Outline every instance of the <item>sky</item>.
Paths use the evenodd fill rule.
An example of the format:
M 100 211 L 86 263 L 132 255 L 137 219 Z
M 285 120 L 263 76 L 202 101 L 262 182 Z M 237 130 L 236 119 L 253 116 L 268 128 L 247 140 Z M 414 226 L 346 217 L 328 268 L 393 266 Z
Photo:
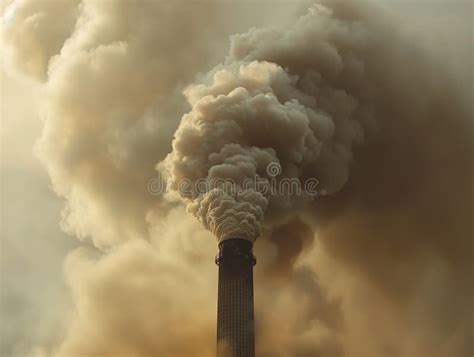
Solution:
M 196 3 L 193 8 L 149 2 L 145 10 L 128 1 L 97 3 L 86 1 L 79 26 L 78 1 L 2 1 L 1 148 L 1 354 L 8 356 L 89 356 L 102 354 L 136 356 L 211 356 L 214 352 L 216 288 L 215 239 L 176 199 L 159 198 L 143 193 L 143 182 L 157 174 L 155 166 L 173 150 L 170 143 L 182 115 L 195 109 L 181 93 L 187 84 L 204 83 L 212 90 L 212 68 L 220 62 L 247 61 L 236 54 L 228 54 L 232 34 L 273 26 L 291 28 L 299 16 L 305 15 L 309 2 Z M 382 74 L 380 84 L 402 88 L 393 103 L 419 103 L 405 94 L 412 85 L 430 108 L 441 100 L 447 113 L 459 114 L 460 121 L 428 131 L 437 140 L 439 132 L 447 133 L 442 144 L 432 143 L 417 126 L 406 138 L 408 151 L 411 141 L 432 144 L 418 153 L 422 159 L 404 164 L 404 150 L 386 151 L 400 154 L 400 168 L 409 170 L 419 162 L 427 164 L 419 179 L 409 175 L 414 187 L 397 177 L 401 199 L 380 189 L 386 199 L 380 204 L 376 186 L 373 195 L 352 186 L 367 178 L 362 168 L 378 158 L 364 153 L 342 194 L 322 208 L 311 204 L 307 211 L 286 217 L 283 224 L 268 223 L 254 247 L 259 261 L 256 267 L 257 352 L 262 356 L 461 356 L 472 352 L 472 290 L 470 225 L 462 223 L 471 206 L 469 186 L 458 176 L 459 171 L 471 178 L 470 153 L 461 145 L 468 137 L 455 134 L 466 125 L 458 109 L 472 97 L 472 3 L 465 1 L 378 1 L 385 8 L 370 25 L 393 34 L 393 52 L 413 62 L 433 88 L 445 87 L 446 92 L 419 93 L 424 88 L 409 78 L 401 83 Z M 418 190 L 430 172 L 443 189 Z M 440 151 L 437 163 L 451 175 L 434 171 L 433 147 Z M 405 202 L 405 187 L 422 193 L 409 196 L 414 210 Z M 271 49 L 248 60 L 272 59 Z M 452 195 L 455 202 L 442 198 L 446 188 L 460 195 Z M 435 217 L 443 222 L 430 228 L 427 223 Z M 387 231 L 387 240 L 371 237 Z M 374 224 L 371 215 L 379 209 L 380 215 Z M 443 216 L 429 205 L 445 209 Z M 426 236 L 413 242 L 408 238 Z

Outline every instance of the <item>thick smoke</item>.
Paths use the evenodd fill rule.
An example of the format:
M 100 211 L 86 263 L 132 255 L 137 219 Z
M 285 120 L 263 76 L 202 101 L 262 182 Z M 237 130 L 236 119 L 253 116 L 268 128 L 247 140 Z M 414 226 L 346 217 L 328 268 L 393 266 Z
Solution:
M 66 276 L 76 308 L 62 342 L 53 351 L 38 347 L 32 354 L 58 355 L 207 356 L 214 355 L 216 270 L 211 258 L 216 249 L 211 235 L 173 201 L 147 192 L 148 182 L 166 170 L 169 187 L 185 199 L 189 211 L 220 240 L 235 236 L 252 240 L 261 235 L 255 246 L 258 263 L 256 270 L 257 355 L 283 357 L 297 356 L 364 357 L 464 356 L 472 354 L 471 332 L 473 304 L 472 277 L 472 111 L 464 83 L 455 83 L 443 58 L 436 58 L 415 39 L 402 33 L 389 15 L 362 1 L 328 1 L 326 5 L 311 6 L 305 14 L 287 26 L 289 16 L 276 17 L 272 25 L 247 30 L 274 8 L 290 13 L 291 5 L 213 2 L 118 1 L 15 1 L 2 29 L 7 64 L 42 82 L 40 99 L 44 130 L 36 148 L 51 177 L 55 191 L 66 200 L 62 228 L 96 246 L 74 252 L 66 261 Z M 273 194 L 244 185 L 245 179 L 261 178 L 264 189 L 275 179 L 319 180 L 318 189 L 326 195 Z M 226 186 L 202 190 L 194 183 L 212 183 L 231 178 L 239 190 L 234 192 Z M 223 58 L 227 35 L 235 32 L 225 61 L 203 75 Z M 276 176 L 266 168 L 275 163 L 282 171 Z M 191 183 L 192 190 L 183 190 L 182 183 Z
M 64 43 L 72 34 L 78 14 L 80 0 L 53 1 L 49 0 L 42 1 L 30 0 L 12 2 L 6 12 L 6 17 L 2 20 L 8 24 L 4 28 L 4 40 L 10 53 L 7 58 L 10 64 L 29 76 L 41 81 L 46 81 L 50 58 L 59 53 Z
M 148 236 L 147 213 L 157 207 L 157 199 L 147 191 L 147 183 L 157 175 L 153 166 L 169 152 L 171 138 L 176 126 L 176 119 L 185 104 L 180 95 L 181 87 L 192 79 L 197 71 L 204 67 L 218 48 L 212 28 L 221 27 L 220 4 L 208 2 L 176 6 L 157 1 L 47 1 L 15 1 L 11 6 L 13 10 L 4 29 L 5 44 L 10 44 L 9 51 L 11 62 L 28 74 L 31 68 L 23 66 L 36 58 L 35 77 L 48 77 L 42 92 L 42 114 L 45 122 L 42 136 L 37 145 L 37 150 L 52 179 L 55 191 L 67 199 L 63 222 L 64 229 L 83 239 L 91 238 L 96 246 L 107 247 L 119 242 Z M 177 37 L 187 39 L 186 47 L 176 41 Z M 52 18 L 61 18 L 60 26 Z M 204 16 L 208 19 L 202 23 L 198 20 Z M 66 20 L 71 21 L 66 26 L 61 23 Z M 33 56 L 28 49 L 36 50 Z
M 364 123 L 371 121 L 371 98 L 359 98 L 346 87 L 361 87 L 364 80 L 364 60 L 361 52 L 372 45 L 368 29 L 355 22 L 350 22 L 332 17 L 329 9 L 315 5 L 288 30 L 255 29 L 245 34 L 233 37 L 230 53 L 225 62 L 207 75 L 207 83 L 188 87 L 185 94 L 193 110 L 184 116 L 175 136 L 173 151 L 166 160 L 166 166 L 172 174 L 168 185 L 189 201 L 188 208 L 220 240 L 237 237 L 253 240 L 259 236 L 264 215 L 285 215 L 296 210 L 312 198 L 307 192 L 261 192 L 265 187 L 246 188 L 245 181 L 259 177 L 259 184 L 268 184 L 274 178 L 267 169 L 274 162 L 282 168 L 279 179 L 297 179 L 303 187 L 306 178 L 316 178 L 319 182 L 320 190 L 326 194 L 338 192 L 348 180 L 353 145 L 361 141 Z M 232 195 L 220 187 L 202 193 L 196 182 L 203 179 L 211 183 L 221 180 L 231 180 L 236 186 Z M 187 179 L 192 184 L 190 192 L 180 190 L 180 183 Z

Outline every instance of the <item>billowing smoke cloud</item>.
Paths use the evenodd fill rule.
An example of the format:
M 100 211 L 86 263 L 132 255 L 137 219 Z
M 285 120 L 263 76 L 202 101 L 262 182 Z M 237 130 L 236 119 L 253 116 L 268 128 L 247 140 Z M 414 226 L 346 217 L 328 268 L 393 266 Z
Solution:
M 329 9 L 316 5 L 289 30 L 255 29 L 245 34 L 233 37 L 230 54 L 224 63 L 207 75 L 208 84 L 194 85 L 187 88 L 185 94 L 193 110 L 184 116 L 175 136 L 172 153 L 167 159 L 166 165 L 171 173 L 170 186 L 189 201 L 189 210 L 195 214 L 207 229 L 211 230 L 220 240 L 233 237 L 245 238 L 253 241 L 260 233 L 264 214 L 271 215 L 293 212 L 312 198 L 306 191 L 261 193 L 273 178 L 267 168 L 275 162 L 283 168 L 279 178 L 297 179 L 301 186 L 309 176 L 318 179 L 321 191 L 328 195 L 338 192 L 348 180 L 353 144 L 362 139 L 362 123 L 372 120 L 370 98 L 358 98 L 355 93 L 346 90 L 346 86 L 361 86 L 364 79 L 364 60 L 362 54 L 372 43 L 368 29 L 355 22 L 350 22 L 332 17 Z M 221 188 L 214 188 L 207 192 L 199 192 L 197 182 L 204 178 L 209 182 L 231 179 L 237 187 L 233 195 Z M 194 190 L 184 192 L 179 188 L 184 179 L 190 181 Z M 245 186 L 246 180 L 259 178 L 260 187 L 249 188 Z
M 9 51 L 8 58 L 11 64 L 27 75 L 42 81 L 46 80 L 49 62 L 52 56 L 58 55 L 66 39 L 70 37 L 73 31 L 78 13 L 80 0 L 53 1 L 49 0 L 41 1 L 26 0 L 13 2 L 6 11 L 2 20 L 6 23 L 3 37 Z
M 44 77 L 49 73 L 43 92 L 42 110 L 45 123 L 43 134 L 38 144 L 38 151 L 48 170 L 59 195 L 67 198 L 63 224 L 65 230 L 82 238 L 92 238 L 96 246 L 105 247 L 121 241 L 148 236 L 147 212 L 157 207 L 156 198 L 147 191 L 147 182 L 157 175 L 153 166 L 169 152 L 171 138 L 184 104 L 180 96 L 181 89 L 210 59 L 219 48 L 211 29 L 223 26 L 218 15 L 221 5 L 212 2 L 177 6 L 156 1 L 131 2 L 127 0 L 114 2 L 90 1 L 52 1 L 13 2 L 14 10 L 4 31 L 5 42 L 10 45 L 11 60 L 28 74 L 30 69 L 21 66 L 36 57 L 41 66 L 35 66 L 35 76 Z M 53 17 L 71 21 L 67 26 L 56 26 Z M 46 29 L 52 26 L 58 35 L 52 37 Z M 176 38 L 186 39 L 188 45 L 184 46 Z M 25 49 L 41 49 L 32 55 Z M 34 26 L 28 26 L 32 18 L 36 20 Z M 56 39 L 67 40 L 59 44 Z M 71 35 L 68 29 L 75 29 Z M 205 16 L 207 21 L 199 21 Z
M 186 201 L 188 210 L 220 240 L 236 235 L 251 240 L 261 236 L 255 247 L 258 260 L 256 278 L 257 351 L 259 356 L 296 356 L 365 357 L 464 356 L 472 354 L 471 332 L 473 307 L 471 234 L 472 190 L 472 112 L 463 83 L 454 83 L 446 64 L 397 29 L 389 16 L 362 2 L 335 1 L 312 7 L 301 17 L 286 27 L 287 18 L 246 31 L 276 5 L 229 4 L 222 2 L 84 1 L 15 1 L 3 30 L 8 64 L 44 82 L 40 99 L 45 126 L 37 149 L 49 172 L 55 191 L 67 201 L 62 224 L 67 232 L 92 241 L 96 249 L 77 251 L 67 259 L 66 275 L 76 306 L 62 343 L 46 355 L 212 356 L 214 352 L 215 272 L 211 257 L 216 250 L 212 237 L 175 203 L 147 192 L 148 182 L 157 176 L 156 166 L 169 173 L 169 186 Z M 246 179 L 258 177 L 266 188 L 272 180 L 297 179 L 302 185 L 308 178 L 316 178 L 325 195 L 274 194 L 243 186 Z M 241 190 L 235 193 L 222 189 L 202 191 L 180 189 L 180 183 L 194 183 L 232 179 Z M 227 34 L 236 33 L 225 61 L 204 74 L 223 58 Z M 279 176 L 267 170 L 269 164 L 279 164 Z M 277 6 L 287 12 L 289 4 Z

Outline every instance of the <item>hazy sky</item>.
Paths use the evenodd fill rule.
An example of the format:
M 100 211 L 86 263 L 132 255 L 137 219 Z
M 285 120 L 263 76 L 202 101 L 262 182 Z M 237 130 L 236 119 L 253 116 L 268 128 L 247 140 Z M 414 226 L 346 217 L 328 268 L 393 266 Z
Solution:
M 125 202 L 116 202 L 113 195 L 140 178 L 141 173 L 128 176 L 122 181 L 110 181 L 110 187 L 96 186 L 85 197 L 104 192 L 91 206 L 81 201 L 85 208 L 68 219 L 64 218 L 65 197 L 74 200 L 62 191 L 62 182 L 76 184 L 77 177 L 71 172 L 62 173 L 53 165 L 48 169 L 61 188 L 55 188 L 63 197 L 54 192 L 49 174 L 34 152 L 39 138 L 44 135 L 42 119 L 44 96 L 55 96 L 50 105 L 59 112 L 64 109 L 57 102 L 83 95 L 87 98 L 71 111 L 97 102 L 87 96 L 87 86 L 81 88 L 80 76 L 64 77 L 72 83 L 53 82 L 67 94 L 63 98 L 50 83 L 53 92 L 43 93 L 44 82 L 35 80 L 36 73 L 21 70 L 21 59 L 3 55 L 1 65 L 1 153 L 1 354 L 7 356 L 90 356 L 104 353 L 140 356 L 154 355 L 191 356 L 190 350 L 167 342 L 170 335 L 178 339 L 189 339 L 202 353 L 192 351 L 196 357 L 212 355 L 217 271 L 213 263 L 215 240 L 180 206 L 157 210 L 146 216 L 146 222 L 154 222 L 145 228 L 135 222 L 142 212 L 137 206 L 144 204 L 155 205 L 154 201 L 127 193 Z M 377 333 L 374 328 L 367 329 L 361 321 L 395 325 L 380 329 L 380 343 L 366 348 L 364 356 L 392 356 L 415 357 L 409 353 L 439 353 L 426 347 L 444 332 L 436 329 L 404 345 L 404 349 L 394 350 L 393 340 L 406 337 L 399 332 L 407 322 L 412 323 L 417 334 L 429 324 L 421 310 L 428 314 L 451 301 L 465 302 L 462 297 L 439 294 L 438 275 L 448 274 L 443 283 L 450 287 L 451 279 L 442 259 L 417 271 L 429 296 L 438 295 L 439 300 L 401 295 L 391 298 L 393 286 L 385 290 L 371 280 L 379 278 L 363 271 L 374 267 L 354 264 L 366 280 L 353 276 L 331 259 L 331 254 L 320 253 L 312 241 L 290 272 L 282 274 L 273 270 L 272 249 L 279 250 L 264 239 L 256 248 L 262 259 L 257 267 L 256 280 L 262 282 L 262 293 L 256 292 L 257 317 L 261 317 L 261 326 L 267 325 L 266 304 L 271 303 L 276 313 L 292 313 L 295 320 L 288 322 L 286 328 L 299 337 L 271 347 L 279 337 L 277 332 L 262 333 L 260 351 L 262 356 L 316 356 L 321 351 L 329 356 L 356 356 L 338 345 L 359 346 L 356 342 Z M 192 82 L 198 72 L 206 72 L 226 57 L 230 34 L 247 31 L 251 27 L 290 24 L 305 7 L 284 2 L 242 2 L 235 5 L 226 4 L 214 9 L 211 3 L 195 7 L 201 18 L 191 53 L 172 47 L 180 44 L 163 41 L 171 53 L 184 53 L 181 58 L 199 56 L 188 71 L 175 71 L 173 56 L 163 59 L 163 73 L 151 67 L 149 74 L 159 75 L 163 83 L 150 84 L 150 91 L 180 91 L 184 84 Z M 418 42 L 434 60 L 447 68 L 469 98 L 472 94 L 472 1 L 387 1 L 382 3 L 393 13 L 402 33 Z M 121 13 L 134 6 L 122 0 L 124 9 L 110 5 L 117 27 L 108 28 L 105 20 L 96 26 L 106 28 L 98 40 L 85 31 L 67 46 L 72 58 L 80 46 L 98 46 L 103 39 L 128 26 L 128 15 L 132 26 L 140 23 L 140 13 Z M 149 144 L 155 152 L 140 153 L 144 148 L 119 129 L 111 134 L 131 143 L 136 156 L 153 162 L 155 153 L 161 160 L 170 149 L 169 142 Z M 179 94 L 175 103 L 150 108 L 149 115 L 173 116 L 176 111 L 181 115 L 189 110 Z M 374 298 L 373 315 L 387 310 L 386 319 L 371 316 L 371 321 L 363 320 L 353 308 L 366 297 Z M 165 34 L 157 30 L 146 31 L 146 26 L 153 27 L 153 18 L 144 19 L 143 41 L 152 41 L 153 36 L 181 36 L 172 32 L 166 34 L 168 23 L 163 18 Z M 184 327 L 178 331 L 163 331 L 189 316 L 203 319 L 196 328 Z M 472 331 L 470 317 L 449 343 L 465 348 L 465 329 Z M 122 104 L 112 95 L 104 95 L 112 78 L 97 76 L 105 88 L 93 88 L 109 103 Z M 360 299 L 351 305 L 344 305 L 345 296 L 340 294 L 341 285 L 355 290 L 353 297 Z M 333 331 L 339 331 L 339 315 L 344 315 L 350 322 L 347 336 L 340 332 L 335 338 Z M 414 320 L 392 320 L 401 308 L 406 313 L 407 306 L 413 310 Z M 128 104 L 130 111 L 123 116 L 132 116 L 147 95 L 142 94 Z M 176 124 L 156 128 L 158 135 L 172 135 Z M 86 108 L 86 115 L 114 114 L 111 110 Z M 5 10 L 14 1 L 4 1 L 2 5 L 4 28 L 9 26 Z M 192 293 L 187 287 L 201 287 L 188 306 L 185 297 Z M 62 137 L 44 138 L 48 151 Z M 122 222 L 123 226 L 98 228 L 101 222 Z M 306 230 L 295 224 L 291 229 L 305 239 Z M 124 83 L 132 87 L 142 79 L 124 77 Z M 309 310 L 315 316 L 307 326 L 301 323 Z M 150 240 L 132 239 L 141 234 L 142 227 L 150 236 Z M 109 213 L 104 207 L 119 207 L 126 206 L 120 213 Z M 180 13 L 181 5 L 168 11 L 173 17 Z M 71 157 L 54 159 L 63 163 L 82 153 L 72 153 Z M 287 307 L 297 298 L 303 299 L 299 307 Z M 322 277 L 313 280 L 311 272 L 318 269 Z M 113 236 L 126 225 L 122 239 Z M 132 310 L 129 314 L 119 315 L 125 305 Z M 94 9 L 90 11 L 107 14 L 108 8 Z M 52 38 L 56 34 L 48 27 L 44 32 Z M 192 306 L 203 306 L 198 313 L 190 311 Z M 266 274 L 275 275 L 275 281 L 267 282 Z M 156 314 L 156 321 L 148 321 L 149 313 Z M 400 275 L 411 266 L 401 264 Z M 136 163 L 124 160 L 127 170 Z M 166 308 L 146 309 L 155 303 Z M 80 241 L 73 235 L 85 232 Z M 120 148 L 113 148 L 115 154 L 120 158 Z M 94 183 L 95 175 L 83 179 Z M 87 143 L 89 132 L 85 131 L 83 140 Z M 320 263 L 306 262 L 317 257 Z M 176 297 L 166 296 L 166 291 L 172 292 Z M 314 341 L 323 347 L 311 347 Z M 7 46 L 16 47 L 15 39 Z M 157 56 L 151 49 L 149 56 Z M 172 82 L 178 77 L 179 85 Z

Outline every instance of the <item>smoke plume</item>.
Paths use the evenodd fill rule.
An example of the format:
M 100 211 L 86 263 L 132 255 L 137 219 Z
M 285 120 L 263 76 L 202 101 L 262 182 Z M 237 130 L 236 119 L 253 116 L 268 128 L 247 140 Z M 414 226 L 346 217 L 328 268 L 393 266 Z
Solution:
M 282 167 L 280 178 L 296 178 L 300 182 L 309 177 L 317 177 L 322 192 L 332 194 L 339 191 L 348 180 L 353 146 L 362 139 L 364 124 L 372 120 L 371 97 L 363 98 L 357 91 L 348 89 L 363 86 L 365 66 L 363 52 L 373 45 L 369 31 L 358 23 L 336 19 L 328 8 L 314 6 L 289 29 L 254 29 L 249 32 L 232 38 L 230 53 L 224 64 L 218 66 L 205 77 L 205 84 L 189 86 L 184 92 L 193 110 L 184 116 L 175 135 L 172 152 L 165 162 L 171 174 L 169 186 L 189 201 L 188 208 L 220 240 L 236 236 L 252 240 L 260 235 L 264 214 L 286 216 L 312 199 L 303 192 L 282 194 L 269 192 L 265 195 L 256 188 L 247 188 L 242 184 L 246 179 L 259 178 L 261 184 L 268 184 L 272 177 L 267 168 L 274 162 Z M 202 180 L 231 180 L 237 187 L 236 194 L 231 195 L 220 187 L 206 192 L 181 192 L 178 184 L 185 179 L 192 183 Z
M 412 33 L 402 32 L 396 18 L 374 4 L 356 1 L 299 2 L 295 4 L 143 1 L 46 0 L 13 2 L 5 12 L 2 30 L 6 66 L 40 82 L 40 112 L 45 124 L 36 149 L 51 178 L 53 189 L 65 202 L 61 223 L 64 230 L 86 242 L 66 259 L 65 274 L 75 308 L 66 319 L 69 327 L 53 350 L 36 345 L 31 355 L 213 356 L 215 330 L 216 269 L 211 259 L 216 249 L 212 236 L 220 240 L 238 236 L 254 242 L 258 263 L 255 272 L 257 355 L 267 357 L 312 356 L 363 357 L 466 356 L 472 354 L 472 185 L 472 111 L 469 79 L 455 80 L 446 57 L 436 56 Z M 273 181 L 296 180 L 303 189 L 300 193 L 268 191 Z M 164 173 L 170 192 L 165 195 L 151 195 L 147 184 Z M 304 191 L 307 180 L 317 178 L 317 196 Z M 248 179 L 258 178 L 259 187 L 245 185 Z M 212 184 L 231 180 L 232 187 Z

